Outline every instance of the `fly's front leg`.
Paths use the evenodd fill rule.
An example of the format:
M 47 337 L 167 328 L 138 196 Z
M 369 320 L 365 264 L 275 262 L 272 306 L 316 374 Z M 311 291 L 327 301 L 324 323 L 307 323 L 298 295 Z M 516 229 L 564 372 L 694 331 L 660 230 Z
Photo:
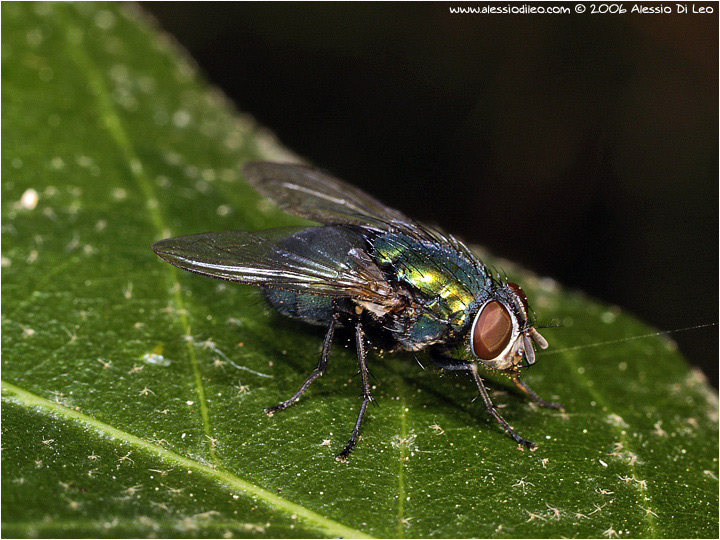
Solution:
M 553 402 L 549 402 L 539 397 L 525 382 L 521 380 L 519 374 L 513 374 L 512 379 L 513 383 L 522 391 L 529 396 L 529 398 L 535 402 L 540 406 L 545 408 L 560 409 L 564 409 L 564 407 L 561 403 Z
M 331 320 L 330 325 L 325 336 L 319 362 L 316 368 L 302 385 L 298 391 L 289 399 L 275 406 L 264 409 L 266 413 L 271 416 L 276 412 L 287 408 L 294 404 L 304 393 L 316 379 L 323 375 L 327 367 L 328 358 L 333 338 L 334 332 L 339 316 L 338 314 L 334 314 Z
M 369 373 L 366 362 L 366 354 L 364 334 L 360 321 L 356 322 L 356 336 L 357 352 L 362 382 L 362 396 L 363 400 L 358 418 L 356 424 L 349 441 L 344 449 L 335 459 L 345 462 L 348 456 L 355 446 L 359 437 L 360 430 L 368 404 L 373 400 L 371 393 L 371 387 L 369 377 Z
M 486 389 L 482 379 L 479 375 L 477 370 L 477 366 L 473 365 L 470 370 L 478 388 L 480 395 L 487 410 L 510 435 L 515 441 L 531 450 L 537 449 L 537 444 L 529 441 L 518 435 L 499 413 L 498 413 L 493 404 Z

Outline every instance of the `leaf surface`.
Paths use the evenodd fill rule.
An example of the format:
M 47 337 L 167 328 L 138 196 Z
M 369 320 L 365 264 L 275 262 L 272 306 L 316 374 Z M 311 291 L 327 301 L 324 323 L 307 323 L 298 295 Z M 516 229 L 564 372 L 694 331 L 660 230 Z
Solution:
M 371 361 L 379 406 L 371 408 L 359 446 L 346 465 L 333 458 L 346 442 L 360 406 L 354 352 L 347 335 L 338 335 L 328 372 L 295 407 L 269 418 L 262 409 L 291 396 L 317 362 L 323 331 L 284 320 L 266 310 L 254 290 L 180 272 L 156 258 L 149 246 L 162 237 L 229 229 L 253 230 L 301 223 L 260 198 L 243 180 L 239 168 L 249 159 L 286 159 L 291 156 L 203 81 L 179 49 L 134 7 L 116 4 L 2 4 L 2 223 L 2 534 L 6 536 L 353 537 L 552 537 L 557 536 L 718 537 L 717 397 L 698 373 L 689 369 L 670 341 L 661 337 L 634 338 L 654 331 L 624 314 L 493 258 L 526 289 L 541 322 L 559 320 L 563 326 L 543 330 L 552 346 L 527 373 L 527 381 L 543 396 L 565 402 L 567 413 L 536 409 L 502 381 L 495 381 L 493 399 L 518 433 L 541 444 L 537 452 L 520 451 L 475 401 L 470 380 L 420 369 L 411 355 L 374 355 Z

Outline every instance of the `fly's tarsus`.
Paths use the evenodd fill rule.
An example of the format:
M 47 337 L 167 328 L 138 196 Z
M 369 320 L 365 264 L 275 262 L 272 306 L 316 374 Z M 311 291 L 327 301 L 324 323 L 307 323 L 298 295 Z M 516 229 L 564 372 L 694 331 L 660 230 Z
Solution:
M 537 444 L 525 439 L 515 432 L 511 426 L 507 422 L 496 410 L 489 395 L 482 379 L 479 375 L 477 370 L 477 366 L 473 365 L 470 371 L 475 382 L 478 388 L 479 393 L 487 410 L 515 441 L 531 450 L 535 450 L 537 448 Z
M 324 339 L 320 359 L 316 368 L 301 386 L 297 392 L 289 399 L 275 406 L 266 408 L 264 410 L 268 416 L 273 416 L 274 413 L 292 406 L 305 392 L 315 380 L 323 375 L 327 367 L 328 359 L 335 328 L 339 317 L 336 313 L 332 318 Z
M 355 325 L 357 351 L 359 366 L 362 382 L 362 396 L 363 400 L 358 418 L 355 427 L 347 444 L 341 453 L 336 456 L 337 461 L 344 462 L 353 450 L 359 438 L 359 434 L 368 404 L 373 400 L 371 393 L 370 379 L 366 361 L 365 333 L 359 320 Z
M 543 399 L 538 396 L 525 382 L 521 380 L 519 375 L 515 374 L 512 378 L 513 383 L 533 401 L 542 407 L 561 410 L 565 410 L 563 404 L 556 402 L 550 402 Z
M 371 392 L 370 375 L 366 362 L 367 352 L 365 342 L 365 334 L 361 323 L 357 320 L 355 327 L 358 361 L 362 384 L 362 396 L 363 400 L 357 421 L 350 438 L 344 449 L 335 457 L 339 461 L 344 462 L 353 450 L 359 438 L 360 431 L 368 405 L 373 399 Z M 292 406 L 305 392 L 316 379 L 323 375 L 326 369 L 331 345 L 339 315 L 334 314 L 324 340 L 320 360 L 316 368 L 291 398 L 275 406 L 264 409 L 268 416 L 273 416 L 274 413 Z

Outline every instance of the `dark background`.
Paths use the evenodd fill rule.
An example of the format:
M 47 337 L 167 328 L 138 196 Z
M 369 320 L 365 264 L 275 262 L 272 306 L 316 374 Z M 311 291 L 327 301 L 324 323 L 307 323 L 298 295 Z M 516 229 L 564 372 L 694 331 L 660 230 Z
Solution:
M 433 223 L 543 274 L 625 308 L 663 331 L 718 321 L 718 4 L 713 15 L 574 15 L 450 15 L 449 4 L 339 3 L 157 3 L 141 4 L 189 50 L 209 79 L 227 93 L 237 106 L 274 131 L 286 147 L 414 217 Z M 718 385 L 718 329 L 714 327 L 673 334 L 685 355 Z

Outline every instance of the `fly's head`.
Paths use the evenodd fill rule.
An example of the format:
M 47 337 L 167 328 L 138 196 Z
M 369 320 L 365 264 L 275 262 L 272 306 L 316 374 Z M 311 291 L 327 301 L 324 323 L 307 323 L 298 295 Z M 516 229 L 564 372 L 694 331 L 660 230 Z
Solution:
M 531 324 L 529 315 L 530 311 L 526 295 L 520 286 L 514 283 L 505 283 L 496 288 L 486 302 L 480 306 L 470 329 L 469 341 L 470 349 L 480 362 L 487 367 L 503 371 L 518 371 L 524 358 L 532 365 L 535 361 L 535 354 L 533 343 L 542 349 L 548 348 L 548 343 Z

